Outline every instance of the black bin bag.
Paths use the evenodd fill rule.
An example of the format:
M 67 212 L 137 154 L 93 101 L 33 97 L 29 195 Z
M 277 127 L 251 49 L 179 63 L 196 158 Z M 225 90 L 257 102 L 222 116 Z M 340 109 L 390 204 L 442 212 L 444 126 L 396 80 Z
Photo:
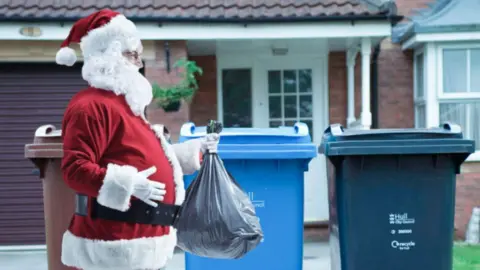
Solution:
M 259 245 L 263 238 L 263 233 L 253 204 L 247 195 L 233 178 L 226 170 L 222 161 L 216 153 L 207 153 L 204 157 L 202 165 L 196 177 L 186 191 L 186 197 L 181 209 L 175 226 L 177 230 L 177 245 L 185 251 L 198 256 L 222 259 L 237 259 L 242 257 Z M 212 120 L 207 127 L 207 133 L 220 133 L 222 125 Z

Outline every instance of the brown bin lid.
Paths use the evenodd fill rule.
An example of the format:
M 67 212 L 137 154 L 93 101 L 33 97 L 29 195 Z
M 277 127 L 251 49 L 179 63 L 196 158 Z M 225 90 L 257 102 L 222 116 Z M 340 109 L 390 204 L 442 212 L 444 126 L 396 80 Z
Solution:
M 63 158 L 63 147 L 61 135 L 61 130 L 57 130 L 54 125 L 44 125 L 37 128 L 35 133 L 34 142 L 30 144 L 25 145 L 25 157 L 30 159 L 43 158 Z

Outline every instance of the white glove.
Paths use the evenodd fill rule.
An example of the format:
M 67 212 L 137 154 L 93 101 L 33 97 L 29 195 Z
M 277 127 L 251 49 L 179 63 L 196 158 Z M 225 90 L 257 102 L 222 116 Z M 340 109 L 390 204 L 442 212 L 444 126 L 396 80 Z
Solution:
M 166 192 L 165 188 L 165 184 L 149 180 L 148 177 L 156 172 L 156 167 L 154 166 L 138 173 L 133 180 L 135 182 L 134 187 L 133 196 L 141 200 L 147 204 L 153 207 L 159 206 L 155 201 L 163 201 Z
M 210 133 L 206 135 L 202 141 L 201 150 L 203 154 L 204 152 L 204 155 L 207 151 L 211 153 L 217 153 L 218 146 L 220 138 L 220 135 L 216 133 Z

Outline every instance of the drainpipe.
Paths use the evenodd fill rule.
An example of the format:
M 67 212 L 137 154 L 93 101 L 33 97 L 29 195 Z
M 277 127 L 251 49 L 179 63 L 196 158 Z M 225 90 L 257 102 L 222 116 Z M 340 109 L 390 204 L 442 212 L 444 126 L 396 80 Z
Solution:
M 371 74 L 370 78 L 371 84 L 371 95 L 370 99 L 372 118 L 372 124 L 371 128 L 376 129 L 374 128 L 379 128 L 378 117 L 379 106 L 378 101 L 378 60 L 379 54 L 381 50 L 381 41 L 379 44 L 375 46 L 372 56 L 371 63 Z
M 372 123 L 371 128 L 379 128 L 379 106 L 378 97 L 379 99 L 378 80 L 379 73 L 378 64 L 378 59 L 381 49 L 381 42 L 384 40 L 381 40 L 378 45 L 375 46 L 372 56 L 371 63 L 371 74 L 370 78 L 371 88 L 371 94 L 370 101 L 372 117 Z M 397 6 L 394 0 L 386 0 L 381 6 L 381 10 L 387 11 L 387 17 L 391 24 L 393 26 L 400 22 L 404 17 L 396 14 L 398 13 Z

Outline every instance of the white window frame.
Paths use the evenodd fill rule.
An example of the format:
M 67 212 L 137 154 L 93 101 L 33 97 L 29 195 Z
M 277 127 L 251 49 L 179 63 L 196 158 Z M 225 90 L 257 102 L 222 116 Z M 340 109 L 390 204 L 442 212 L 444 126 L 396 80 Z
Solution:
M 419 116 L 417 113 L 417 107 L 423 105 L 424 107 L 424 115 L 425 119 L 423 119 L 425 126 L 427 125 L 426 116 L 427 118 L 426 99 L 426 92 L 427 90 L 425 80 L 426 82 L 426 73 L 425 71 L 426 61 L 425 53 L 423 48 L 415 50 L 414 55 L 413 77 L 414 79 L 414 97 L 413 95 L 414 103 L 415 127 L 419 128 L 419 123 L 420 121 Z M 423 95 L 419 98 L 417 94 L 419 90 L 418 89 L 418 80 L 419 80 L 417 72 L 417 67 L 418 63 L 417 58 L 420 55 L 422 55 L 423 67 L 422 71 L 423 75 Z
M 444 93 L 443 88 L 443 51 L 446 49 L 452 49 L 467 50 L 467 81 L 470 81 L 470 49 L 480 49 L 480 43 L 473 44 L 471 43 L 458 43 L 456 44 L 439 44 L 437 47 L 437 60 L 438 58 L 437 72 L 438 76 L 437 77 L 437 96 L 439 100 L 455 100 L 476 99 L 480 99 L 480 92 L 456 93 Z M 467 84 L 467 89 L 470 88 L 470 84 Z
M 436 58 L 437 68 L 433 70 L 437 73 L 435 74 L 436 82 L 436 94 L 435 92 L 436 101 L 439 105 L 445 102 L 457 102 L 477 100 L 480 101 L 480 92 L 454 93 L 444 93 L 443 84 L 443 51 L 446 49 L 462 49 L 467 50 L 467 82 L 470 82 L 470 49 L 480 49 L 480 43 L 466 43 L 444 44 L 438 44 L 436 47 Z M 467 161 L 480 161 L 480 149 L 476 149 L 478 150 L 470 156 Z M 440 118 L 440 112 L 438 107 L 438 111 L 434 117 Z M 467 83 L 467 89 L 471 88 L 470 87 L 470 83 Z M 479 148 L 480 144 L 475 147 Z M 425 75 L 424 77 L 424 84 L 425 82 Z M 425 87 L 424 89 L 424 96 L 425 94 Z M 425 70 L 425 64 L 424 67 Z

